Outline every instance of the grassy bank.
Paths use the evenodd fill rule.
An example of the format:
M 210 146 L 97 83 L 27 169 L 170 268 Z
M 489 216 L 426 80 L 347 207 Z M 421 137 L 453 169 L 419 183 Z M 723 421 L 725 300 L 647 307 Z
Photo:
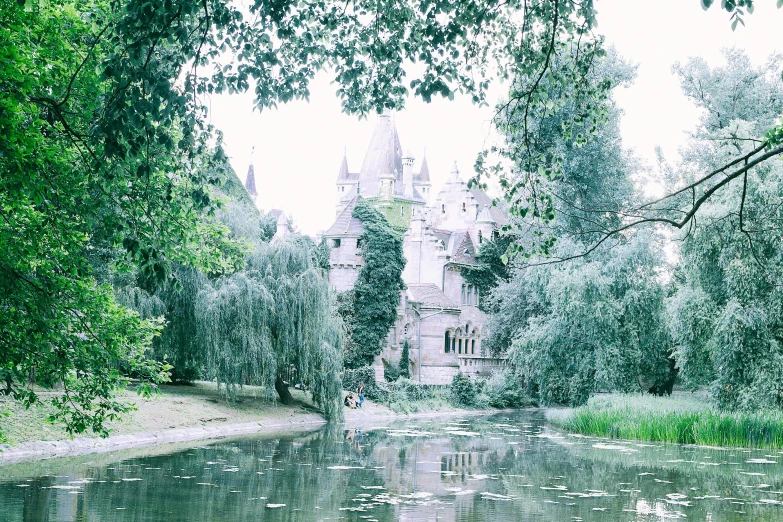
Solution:
M 778 412 L 734 413 L 718 411 L 711 406 L 706 396 L 682 393 L 667 397 L 611 394 L 592 397 L 586 405 L 575 409 L 548 411 L 547 418 L 551 424 L 574 433 L 614 438 L 714 446 L 783 448 L 783 414 Z
M 310 413 L 314 411 L 307 395 L 299 390 L 291 389 L 292 394 L 297 401 L 298 405 L 288 406 L 262 398 L 260 388 L 247 386 L 240 391 L 237 402 L 227 403 L 212 382 L 198 382 L 191 385 L 163 385 L 160 394 L 150 399 L 145 399 L 137 395 L 133 389 L 122 392 L 122 399 L 133 404 L 136 409 L 123 417 L 121 421 L 109 423 L 111 436 L 159 430 L 237 424 L 268 419 L 282 419 L 306 412 Z M 46 406 L 25 409 L 22 405 L 13 401 L 0 402 L 0 408 L 9 413 L 9 417 L 0 417 L 3 432 L 11 444 L 43 440 L 63 440 L 71 438 L 60 424 L 46 421 L 54 411 Z M 93 433 L 87 432 L 78 436 L 95 437 Z

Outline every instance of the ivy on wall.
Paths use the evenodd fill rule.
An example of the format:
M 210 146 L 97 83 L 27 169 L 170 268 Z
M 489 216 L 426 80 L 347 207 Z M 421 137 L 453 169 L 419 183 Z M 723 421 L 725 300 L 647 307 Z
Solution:
M 362 221 L 364 231 L 360 238 L 361 254 L 364 259 L 364 265 L 359 272 L 354 288 L 342 297 L 340 310 L 346 324 L 348 335 L 344 359 L 346 368 L 355 368 L 372 364 L 373 360 L 382 350 L 382 345 L 397 317 L 397 308 L 400 298 L 400 292 L 406 288 L 402 278 L 402 272 L 405 265 L 402 236 L 392 228 L 387 219 L 360 197 L 353 211 L 352 216 Z

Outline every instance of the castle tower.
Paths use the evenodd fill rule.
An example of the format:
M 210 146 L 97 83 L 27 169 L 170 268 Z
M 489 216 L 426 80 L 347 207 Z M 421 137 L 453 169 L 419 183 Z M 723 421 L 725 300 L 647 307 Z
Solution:
M 426 149 L 425 149 L 420 169 L 418 173 L 413 176 L 413 186 L 425 201 L 428 207 L 431 203 L 431 189 L 432 185 L 430 181 L 430 177 L 426 155 Z
M 349 172 L 347 157 L 347 153 L 344 149 L 344 154 L 336 183 L 337 194 L 336 209 L 336 215 L 339 215 L 341 211 L 345 208 L 346 204 L 357 195 L 358 178 L 358 174 Z

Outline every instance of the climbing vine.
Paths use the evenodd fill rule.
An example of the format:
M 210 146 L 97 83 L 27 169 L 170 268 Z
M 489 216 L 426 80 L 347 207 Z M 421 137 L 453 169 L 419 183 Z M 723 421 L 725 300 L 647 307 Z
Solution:
M 373 360 L 382 350 L 382 344 L 397 317 L 397 308 L 400 298 L 400 292 L 406 288 L 402 279 L 402 274 L 405 264 L 401 234 L 394 231 L 385 217 L 360 198 L 352 213 L 353 217 L 362 221 L 364 231 L 360 238 L 361 252 L 364 262 L 350 296 L 343 296 L 342 312 L 350 336 L 345 351 L 345 364 L 349 369 L 371 364 Z

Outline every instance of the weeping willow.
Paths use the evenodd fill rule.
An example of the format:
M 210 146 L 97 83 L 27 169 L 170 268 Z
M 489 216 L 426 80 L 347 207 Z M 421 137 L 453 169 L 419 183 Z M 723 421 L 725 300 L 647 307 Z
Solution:
M 336 314 L 336 305 L 323 272 L 312 264 L 310 250 L 306 242 L 295 237 L 258 246 L 248 260 L 246 270 L 219 279 L 203 288 L 196 300 L 195 314 L 199 340 L 204 346 L 206 370 L 231 397 L 243 385 L 261 385 L 271 398 L 275 390 L 283 403 L 293 402 L 284 379 L 294 370 L 296 379 L 310 391 L 315 402 L 323 408 L 325 417 L 330 420 L 339 419 L 342 415 L 339 371 L 342 365 L 340 355 L 342 325 Z

